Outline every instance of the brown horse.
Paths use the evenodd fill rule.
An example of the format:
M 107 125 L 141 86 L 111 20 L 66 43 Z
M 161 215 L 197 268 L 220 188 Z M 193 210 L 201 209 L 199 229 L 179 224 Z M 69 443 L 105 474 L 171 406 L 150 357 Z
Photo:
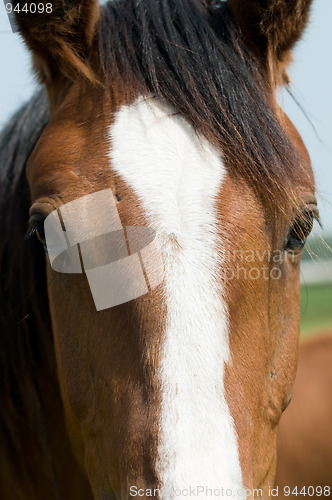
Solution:
M 308 495 L 315 497 L 331 497 L 332 491 L 332 435 L 331 431 L 332 421 L 332 332 L 308 339 L 300 344 L 298 370 L 294 387 L 292 401 L 289 407 L 282 417 L 279 428 L 277 473 L 276 482 L 281 494 L 285 490 L 288 498 L 297 498 L 302 490 Z
M 275 98 L 276 85 L 288 83 L 286 69 L 294 43 L 300 38 L 308 19 L 311 0 L 229 0 L 225 2 L 202 0 L 115 0 L 100 8 L 96 0 L 58 0 L 35 11 L 32 1 L 12 1 L 18 27 L 33 56 L 35 68 L 48 93 L 49 109 L 41 94 L 20 113 L 5 131 L 2 140 L 1 276 L 2 282 L 1 374 L 4 390 L 1 423 L 1 470 L 0 495 L 2 499 L 90 498 L 102 500 L 135 496 L 169 499 L 191 496 L 268 497 L 275 478 L 277 426 L 281 415 L 288 403 L 296 371 L 299 324 L 299 269 L 302 249 L 317 214 L 314 182 L 308 154 L 295 128 L 279 108 Z M 134 252 L 128 228 L 153 230 L 155 251 L 146 263 L 142 240 Z M 116 263 L 102 260 L 113 243 L 117 253 Z M 23 242 L 30 200 L 29 240 Z M 161 280 L 151 282 L 160 258 Z M 129 294 L 114 304 L 119 294 L 130 290 Z M 25 162 L 29 191 L 24 181 Z

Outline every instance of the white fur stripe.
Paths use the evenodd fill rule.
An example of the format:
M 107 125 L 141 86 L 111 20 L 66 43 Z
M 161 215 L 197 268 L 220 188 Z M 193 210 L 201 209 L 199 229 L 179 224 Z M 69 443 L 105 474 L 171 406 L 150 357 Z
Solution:
M 183 118 L 173 113 L 171 107 L 158 103 L 155 99 L 141 100 L 132 105 L 121 108 L 111 129 L 112 151 L 112 167 L 135 192 L 145 211 L 149 223 L 156 229 L 165 267 L 165 297 L 167 308 L 166 328 L 160 372 L 162 391 L 162 401 L 159 449 L 156 466 L 163 488 L 161 498 L 167 500 L 175 497 L 173 490 L 200 486 L 213 489 L 230 488 L 234 497 L 240 498 L 238 491 L 242 486 L 240 463 L 234 426 L 225 398 L 223 381 L 224 377 L 224 366 L 229 360 L 227 309 L 217 277 L 222 252 L 217 231 L 216 198 L 221 189 L 225 169 L 218 153 L 203 139 L 198 137 Z M 198 497 L 212 496 L 204 491 Z M 186 497 L 178 491 L 176 498 Z

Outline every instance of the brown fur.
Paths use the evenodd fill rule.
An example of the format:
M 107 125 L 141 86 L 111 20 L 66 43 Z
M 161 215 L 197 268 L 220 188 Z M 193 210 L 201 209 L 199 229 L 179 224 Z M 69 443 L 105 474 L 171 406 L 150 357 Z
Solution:
M 156 372 L 159 356 L 159 340 L 154 337 L 153 332 L 162 331 L 164 318 L 160 287 L 148 300 L 144 297 L 134 302 L 96 313 L 88 285 L 83 276 L 72 276 L 67 279 L 49 269 L 49 289 L 59 375 L 68 428 L 74 449 L 81 465 L 86 468 L 96 499 L 101 491 L 110 493 L 111 489 L 119 496 L 125 485 L 138 484 L 144 479 L 146 486 L 156 484 L 154 461 L 157 451 L 157 434 L 159 409 L 159 388 Z M 134 193 L 114 175 L 109 167 L 108 146 L 103 133 L 109 126 L 111 114 L 107 97 L 97 89 L 93 91 L 82 82 L 73 88 L 45 131 L 43 139 L 31 157 L 28 172 L 34 203 L 34 210 L 45 213 L 80 196 L 110 187 L 122 198 L 118 208 L 123 226 L 147 224 Z M 79 311 L 82 300 L 85 304 L 85 315 L 72 315 L 73 309 Z M 113 96 L 117 101 L 117 106 L 121 105 L 121 93 L 114 92 Z M 89 97 L 91 104 L 83 107 L 78 104 Z M 52 136 L 52 156 L 48 153 Z M 47 156 L 48 169 L 44 168 L 44 160 Z M 63 304 L 63 296 L 71 299 Z M 86 161 L 88 154 L 92 163 Z
M 263 488 L 265 495 L 269 485 L 273 484 L 276 464 L 276 451 L 275 446 L 278 424 L 282 411 L 286 408 L 296 371 L 299 315 L 299 255 L 295 260 L 287 259 L 282 264 L 284 279 L 267 281 L 262 279 L 254 283 L 247 279 L 239 282 L 230 281 L 228 291 L 231 326 L 230 344 L 233 355 L 233 363 L 227 367 L 227 396 L 239 437 L 239 445 L 244 482 L 250 488 Z M 272 223 L 262 217 L 262 213 L 245 186 L 232 185 L 228 179 L 229 192 L 225 186 L 220 198 L 223 226 L 219 231 L 227 233 L 227 241 L 231 248 L 244 251 L 254 248 L 263 254 L 264 250 L 272 251 L 278 247 L 278 242 L 273 243 Z M 284 117 L 286 130 L 303 154 L 308 154 L 297 131 L 288 119 Z M 242 262 L 248 273 L 252 267 L 271 266 L 265 258 L 263 262 L 250 263 Z M 241 221 L 243 214 L 246 210 L 245 226 Z M 302 197 L 308 192 L 307 188 L 303 187 Z M 234 213 L 234 205 L 238 209 Z

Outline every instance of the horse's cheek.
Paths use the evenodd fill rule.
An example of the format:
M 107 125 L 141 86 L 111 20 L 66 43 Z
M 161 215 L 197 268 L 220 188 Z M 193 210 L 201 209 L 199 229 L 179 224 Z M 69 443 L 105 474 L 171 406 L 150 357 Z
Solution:
M 82 297 L 87 286 L 82 275 L 68 275 L 57 273 L 48 268 L 48 287 L 55 348 L 58 372 L 62 397 L 66 413 L 72 414 L 78 421 L 82 422 L 93 417 L 94 404 L 87 405 L 87 401 L 93 401 L 93 380 L 89 375 L 88 348 L 88 333 L 77 325 L 82 314 L 81 307 L 86 304 Z

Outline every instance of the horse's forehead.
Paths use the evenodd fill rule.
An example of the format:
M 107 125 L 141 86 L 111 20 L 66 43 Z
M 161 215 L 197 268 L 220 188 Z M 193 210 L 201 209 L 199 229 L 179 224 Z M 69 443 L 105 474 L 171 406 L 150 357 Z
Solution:
M 65 202 L 93 191 L 104 189 L 104 185 L 111 174 L 109 167 L 109 142 L 107 137 L 107 129 L 109 122 L 105 125 L 103 114 L 96 110 L 94 115 L 87 114 L 82 105 L 78 106 L 73 102 L 69 109 L 65 107 L 57 112 L 45 129 L 29 160 L 27 168 L 27 175 L 32 192 L 33 201 L 40 196 L 44 197 L 56 193 L 61 193 Z
M 174 233 L 181 229 L 185 232 L 188 227 L 185 221 L 195 214 L 199 218 L 204 201 L 213 203 L 220 191 L 223 178 L 227 173 L 220 154 L 216 149 L 210 146 L 206 140 L 197 134 L 185 119 L 178 114 L 168 105 L 157 102 L 153 99 L 139 100 L 130 106 L 123 106 L 116 115 L 114 123 L 110 126 L 110 153 L 111 167 L 137 195 L 147 212 L 161 224 L 165 230 Z

